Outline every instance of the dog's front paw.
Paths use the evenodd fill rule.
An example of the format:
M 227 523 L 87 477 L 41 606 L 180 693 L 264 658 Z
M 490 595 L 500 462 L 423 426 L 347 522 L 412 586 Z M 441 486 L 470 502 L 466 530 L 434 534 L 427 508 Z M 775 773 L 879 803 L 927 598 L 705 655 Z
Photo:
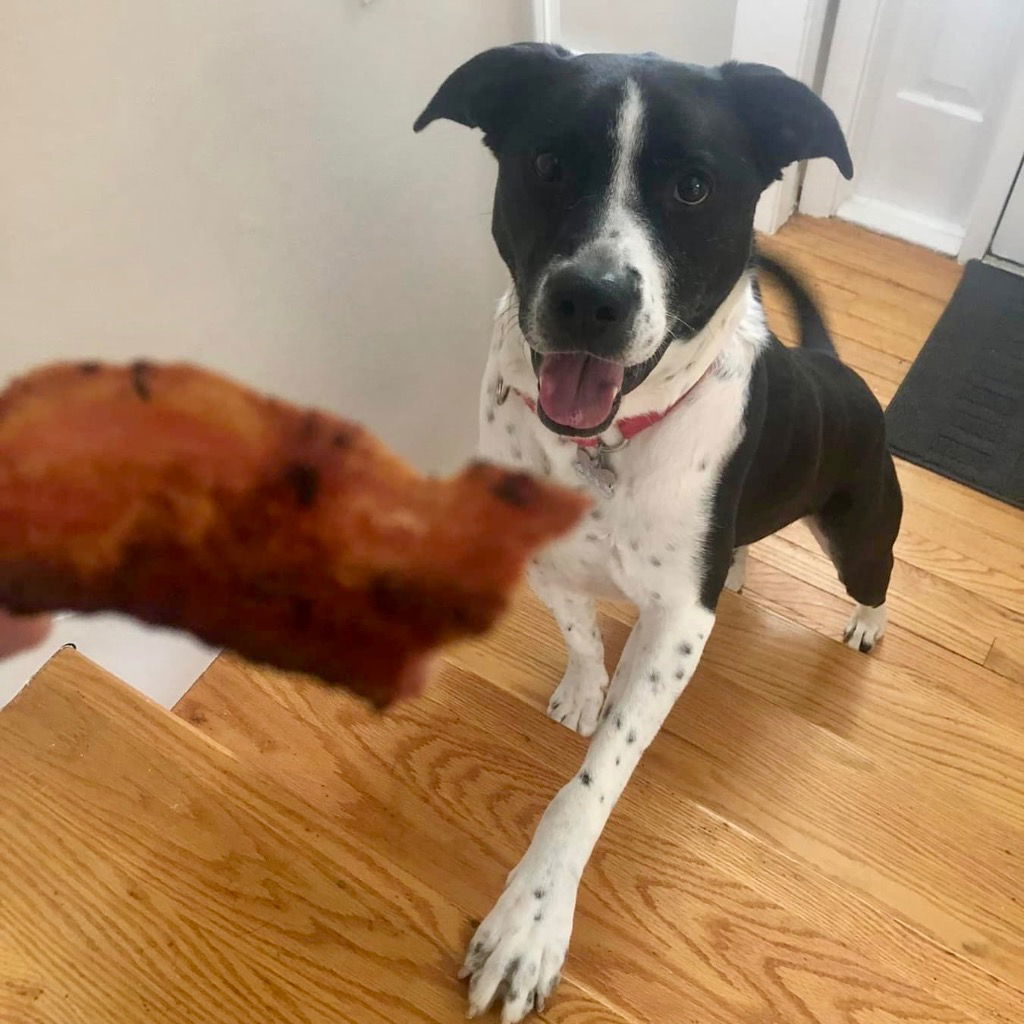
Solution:
M 576 890 L 571 881 L 561 884 L 550 881 L 550 873 L 538 875 L 521 867 L 510 876 L 506 889 L 491 912 L 477 930 L 470 944 L 460 977 L 470 977 L 468 1017 L 474 1017 L 486 1011 L 496 999 L 502 1003 L 502 1024 L 515 1024 L 534 1010 L 542 1010 L 559 982 L 571 932 Z
M 884 603 L 874 608 L 858 604 L 844 632 L 844 642 L 853 649 L 865 653 L 870 652 L 884 633 L 887 620 L 886 607 Z
M 607 677 L 595 677 L 571 664 L 550 699 L 547 712 L 549 717 L 586 737 L 592 735 L 596 728 L 600 711 L 604 702 Z

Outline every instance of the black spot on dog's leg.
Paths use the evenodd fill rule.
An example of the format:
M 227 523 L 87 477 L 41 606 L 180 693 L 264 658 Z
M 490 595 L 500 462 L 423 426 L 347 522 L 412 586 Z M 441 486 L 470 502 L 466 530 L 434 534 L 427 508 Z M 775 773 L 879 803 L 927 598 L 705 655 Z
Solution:
M 621 764 L 621 758 L 622 757 L 618 756 L 615 759 L 615 765 L 618 766 Z
M 627 744 L 633 744 L 637 741 L 637 736 L 635 730 L 630 730 L 627 735 Z
M 546 896 L 546 892 L 543 888 L 538 888 L 533 891 L 533 895 L 535 899 L 539 900 L 543 900 Z
M 682 680 L 686 675 L 685 667 L 681 667 L 676 670 L 675 675 L 676 680 Z
M 621 715 L 616 716 L 615 726 L 617 730 L 621 730 L 623 724 L 622 720 Z
M 679 653 L 685 656 L 689 656 L 692 652 L 692 645 L 688 642 L 684 642 L 686 641 L 680 643 L 677 649 Z
M 539 911 L 533 916 L 533 921 L 536 923 L 540 923 L 543 919 L 543 913 Z
M 587 771 L 585 770 L 581 773 L 580 778 L 582 783 L 585 787 L 589 787 L 592 783 L 592 775 Z
M 662 564 L 661 559 L 656 556 L 652 556 L 650 559 L 650 564 L 655 567 L 660 567 Z

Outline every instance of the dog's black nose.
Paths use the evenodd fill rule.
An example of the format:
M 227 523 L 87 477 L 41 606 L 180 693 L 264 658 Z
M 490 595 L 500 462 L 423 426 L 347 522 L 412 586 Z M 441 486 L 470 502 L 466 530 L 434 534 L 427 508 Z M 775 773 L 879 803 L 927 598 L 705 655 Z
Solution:
M 607 357 L 621 356 L 629 340 L 640 299 L 639 276 L 632 268 L 594 271 L 570 264 L 552 273 L 547 281 L 541 326 L 546 340 L 553 350 L 580 350 Z

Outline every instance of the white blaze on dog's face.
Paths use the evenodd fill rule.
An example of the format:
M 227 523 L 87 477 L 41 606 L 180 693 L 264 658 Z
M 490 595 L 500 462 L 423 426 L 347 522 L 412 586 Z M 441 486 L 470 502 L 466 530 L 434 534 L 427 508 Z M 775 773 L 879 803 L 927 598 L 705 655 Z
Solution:
M 644 145 L 645 113 L 643 97 L 637 83 L 631 77 L 625 82 L 611 137 L 611 167 L 606 190 L 596 210 L 592 236 L 585 239 L 574 254 L 555 256 L 541 275 L 522 320 L 525 338 L 540 358 L 537 368 L 541 411 L 559 425 L 587 431 L 604 424 L 622 391 L 626 367 L 645 363 L 658 351 L 668 331 L 665 285 L 667 270 L 650 225 L 644 217 L 638 178 L 638 162 Z
M 440 116 L 481 128 L 499 163 L 491 232 L 514 280 L 519 321 L 538 380 L 538 416 L 551 431 L 576 436 L 598 435 L 614 421 L 622 396 L 640 385 L 670 346 L 686 346 L 706 326 L 747 268 L 751 255 L 753 212 L 761 190 L 792 160 L 829 155 L 847 172 L 850 160 L 834 117 L 810 90 L 776 71 L 753 64 L 701 68 L 647 55 L 571 54 L 561 48 L 538 44 L 520 44 L 485 52 L 453 72 L 416 123 L 417 130 Z
M 640 303 L 625 355 L 626 363 L 641 363 L 655 354 L 669 328 L 665 289 L 668 268 L 659 251 L 651 225 L 644 219 L 637 164 L 644 144 L 645 118 L 644 102 L 639 87 L 633 79 L 627 79 L 616 124 L 613 172 L 604 219 L 594 244 L 609 246 L 614 264 L 638 275 L 640 291 Z

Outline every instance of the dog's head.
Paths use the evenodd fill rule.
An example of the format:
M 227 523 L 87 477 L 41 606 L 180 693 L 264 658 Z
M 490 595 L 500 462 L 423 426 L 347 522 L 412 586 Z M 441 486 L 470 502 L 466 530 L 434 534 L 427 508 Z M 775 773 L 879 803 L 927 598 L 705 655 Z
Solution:
M 743 273 L 751 253 L 754 208 L 760 194 L 792 161 L 829 156 L 848 178 L 853 170 L 843 135 L 831 111 L 810 89 L 769 66 L 735 63 L 713 69 L 681 64 L 650 55 L 573 54 L 555 45 L 525 43 L 488 50 L 461 66 L 445 81 L 415 123 L 417 132 L 440 117 L 479 129 L 500 164 L 492 220 L 493 236 L 515 283 L 519 320 L 539 378 L 539 414 L 552 431 L 579 436 L 597 435 L 613 422 L 621 396 L 641 384 L 671 344 L 686 344 L 708 321 Z

